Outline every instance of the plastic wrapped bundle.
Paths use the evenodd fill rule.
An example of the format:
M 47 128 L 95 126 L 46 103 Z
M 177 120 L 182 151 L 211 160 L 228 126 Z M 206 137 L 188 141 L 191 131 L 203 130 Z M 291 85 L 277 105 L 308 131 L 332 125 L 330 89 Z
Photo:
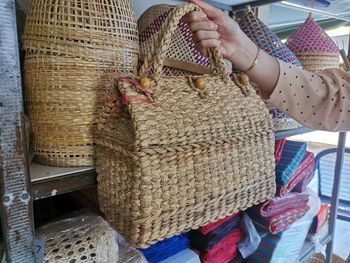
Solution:
M 249 9 L 243 19 L 239 23 L 242 30 L 256 45 L 269 54 L 287 63 L 292 64 L 296 66 L 301 66 L 298 60 L 292 52 L 288 48 L 260 19 L 256 17 L 252 10 Z M 291 118 L 285 113 L 278 110 L 270 105 L 268 105 L 270 109 L 270 113 L 273 117 L 274 125 L 276 130 L 285 130 L 297 128 L 302 126 L 298 122 Z
M 332 39 L 328 36 L 324 30 L 317 24 L 311 16 L 309 16 L 301 27 L 296 30 L 288 39 L 286 43 L 289 48 L 293 51 L 298 58 L 304 69 L 313 72 L 318 72 L 328 68 L 339 68 L 339 55 L 340 57 L 339 49 Z

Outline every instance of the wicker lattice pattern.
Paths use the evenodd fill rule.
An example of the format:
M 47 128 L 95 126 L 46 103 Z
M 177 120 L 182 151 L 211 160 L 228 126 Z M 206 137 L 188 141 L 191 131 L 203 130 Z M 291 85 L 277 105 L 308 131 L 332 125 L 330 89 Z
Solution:
M 42 227 L 37 230 L 37 237 L 45 241 L 45 252 L 43 262 L 48 263 L 54 262 L 57 263 L 79 263 L 77 262 L 86 263 L 96 262 L 103 263 L 113 263 L 118 262 L 118 246 L 116 240 L 116 236 L 112 228 L 100 217 L 90 215 L 92 216 L 82 216 L 70 219 L 67 219 L 52 223 Z
M 311 16 L 306 19 L 303 25 L 294 32 L 288 39 L 286 43 L 289 47 L 296 55 L 299 59 L 304 69 L 314 72 L 318 72 L 323 70 L 329 68 L 339 67 L 339 55 L 340 57 L 339 49 L 332 39 L 328 36 L 324 30 L 315 22 Z
M 196 72 L 193 71 L 193 65 L 198 65 L 209 70 L 210 63 L 208 58 L 201 55 L 195 48 L 195 44 L 192 39 L 192 33 L 188 25 L 184 22 L 180 22 L 171 38 L 171 43 L 166 53 L 166 58 L 170 59 L 175 62 L 175 65 L 169 66 L 164 66 L 163 73 L 168 76 L 172 76 L 195 75 Z M 141 53 L 146 54 L 152 43 L 158 39 L 163 24 L 174 6 L 166 5 L 156 5 L 145 11 L 138 21 Z M 228 70 L 232 70 L 231 64 L 225 60 Z M 176 62 L 185 62 L 189 64 L 180 63 L 176 66 Z
M 94 134 L 97 123 L 97 113 L 101 107 L 104 96 L 106 83 L 114 76 L 135 73 L 137 68 L 139 47 L 136 20 L 129 0 L 118 1 L 114 0 L 104 1 L 97 0 L 49 1 L 32 0 L 24 34 L 24 46 L 26 50 L 25 69 L 26 96 L 32 127 L 33 143 L 36 161 L 44 164 L 58 166 L 85 166 L 94 165 L 95 159 Z
M 254 14 L 252 10 L 248 10 L 245 16 L 241 20 L 239 24 L 243 32 L 255 43 L 263 50 L 269 54 L 287 63 L 292 64 L 296 66 L 300 66 L 299 62 L 295 55 L 289 49 L 278 37 L 275 33 L 274 33 Z M 298 122 L 291 118 L 285 113 L 269 105 L 271 115 L 273 119 L 275 130 L 279 131 L 282 130 L 294 129 L 301 126 Z
M 144 248 L 163 239 L 207 224 L 259 203 L 274 195 L 275 191 L 274 162 L 274 136 L 271 117 L 265 105 L 251 86 L 245 87 L 229 79 L 223 59 L 217 50 L 212 51 L 213 68 L 218 68 L 219 75 L 201 75 L 207 86 L 202 92 L 193 85 L 193 76 L 184 76 L 170 77 L 162 75 L 163 62 L 172 39 L 170 35 L 175 32 L 180 18 L 186 13 L 197 9 L 195 5 L 185 4 L 175 8 L 168 17 L 160 33 L 161 39 L 154 61 L 154 72 L 150 89 L 144 89 L 134 78 L 121 78 L 113 80 L 99 124 L 99 137 L 97 141 L 97 163 L 99 200 L 101 209 L 111 224 L 131 243 Z

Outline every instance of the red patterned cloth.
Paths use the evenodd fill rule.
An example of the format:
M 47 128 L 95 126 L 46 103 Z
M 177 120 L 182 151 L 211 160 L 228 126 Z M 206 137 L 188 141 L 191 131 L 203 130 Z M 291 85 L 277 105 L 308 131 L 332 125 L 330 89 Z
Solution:
M 280 139 L 275 142 L 275 162 L 277 165 L 280 160 L 282 155 L 284 144 L 285 146 L 286 139 Z
M 315 161 L 314 154 L 310 152 L 307 152 L 303 160 L 297 169 L 294 173 L 290 178 L 286 185 L 282 186 L 277 185 L 277 195 L 281 197 L 285 196 L 286 195 L 291 192 L 304 192 L 307 186 L 313 178 L 315 170 L 315 165 L 316 165 Z
M 237 216 L 239 216 L 239 212 L 238 212 L 231 215 L 217 221 L 212 223 L 210 223 L 204 226 L 199 228 L 198 231 L 205 235 L 212 231 L 213 230 L 219 227 L 226 222 L 232 219 Z
M 220 241 L 217 245 L 207 252 L 203 254 L 201 252 L 201 261 L 204 263 L 225 263 L 229 262 L 237 257 L 238 252 L 237 245 L 240 240 L 241 240 L 242 236 L 241 230 L 239 229 L 238 229 L 233 232 Z
M 334 42 L 318 24 L 310 17 L 309 17 L 300 28 L 293 32 L 293 33 L 288 39 L 286 43 L 289 48 L 296 54 L 305 53 L 326 53 L 339 54 L 339 48 Z

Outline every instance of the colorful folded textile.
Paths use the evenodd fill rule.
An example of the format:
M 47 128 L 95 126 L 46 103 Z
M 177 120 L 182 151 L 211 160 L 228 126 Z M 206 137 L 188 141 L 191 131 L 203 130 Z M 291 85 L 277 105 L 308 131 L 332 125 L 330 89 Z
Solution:
M 290 179 L 286 184 L 281 186 L 277 185 L 277 195 L 281 197 L 282 197 L 286 195 L 291 192 L 298 192 L 300 193 L 305 191 L 307 186 L 313 178 L 315 170 L 315 165 L 316 165 L 315 161 L 314 154 L 310 152 L 307 152 L 303 160 L 296 170 L 290 178 Z
M 286 141 L 286 139 L 280 139 L 275 142 L 275 163 L 278 164 L 281 158 L 283 149 Z
M 218 244 L 211 249 L 205 253 L 201 252 L 201 259 L 203 263 L 225 263 L 230 262 L 230 261 L 235 259 L 238 253 L 237 246 L 237 244 L 240 240 L 242 236 L 241 230 L 238 228 L 233 232 L 220 241 Z
M 306 207 L 309 199 L 309 197 L 307 194 L 295 193 L 291 193 L 283 197 L 275 197 L 267 201 L 261 205 L 260 206 L 260 215 L 263 217 L 274 217 L 283 213 L 285 213 L 291 210 L 298 209 Z
M 193 247 L 202 251 L 207 251 L 211 249 L 223 239 L 228 233 L 232 233 L 233 232 L 238 228 L 240 223 L 240 219 L 239 215 L 232 217 L 228 220 L 208 233 L 207 234 L 203 234 L 202 232 L 195 230 L 190 231 L 189 234 L 189 238 Z
M 315 217 L 314 217 L 312 225 L 310 229 L 310 233 L 313 234 L 314 234 L 318 233 L 326 221 L 327 221 L 329 213 L 329 205 L 327 204 L 322 204 L 320 209 Z
M 140 249 L 140 250 L 144 255 L 148 261 L 150 263 L 157 263 L 170 257 L 178 253 L 183 250 L 189 248 L 189 240 L 186 234 L 182 234 L 180 235 L 174 236 L 170 238 L 160 241 L 146 249 Z
M 285 230 L 288 226 L 292 224 L 300 218 L 304 216 L 309 209 L 308 202 L 308 194 L 293 193 L 289 193 L 286 197 L 275 197 L 266 202 L 259 206 L 256 206 L 248 210 L 249 215 L 256 221 L 260 221 L 265 227 L 266 231 L 272 234 L 275 234 Z
M 286 141 L 282 151 L 282 155 L 281 159 L 277 165 L 275 170 L 276 172 L 276 183 L 281 186 L 286 185 L 297 168 L 300 164 L 304 158 L 306 154 L 306 148 L 307 144 L 302 142 Z
M 212 223 L 210 223 L 204 226 L 199 228 L 197 231 L 201 232 L 203 234 L 207 234 L 213 230 L 220 226 L 226 222 L 239 215 L 239 212 L 238 212 L 217 221 Z

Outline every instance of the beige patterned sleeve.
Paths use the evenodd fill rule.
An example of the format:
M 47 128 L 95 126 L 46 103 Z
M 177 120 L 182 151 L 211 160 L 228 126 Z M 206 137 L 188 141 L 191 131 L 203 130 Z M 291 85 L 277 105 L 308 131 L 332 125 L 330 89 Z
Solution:
M 319 130 L 338 131 L 350 131 L 350 72 L 345 72 L 339 69 L 328 69 L 318 74 L 314 74 L 290 65 L 280 61 L 280 73 L 278 82 L 273 92 L 270 97 L 269 102 L 279 109 L 295 119 L 305 126 Z

